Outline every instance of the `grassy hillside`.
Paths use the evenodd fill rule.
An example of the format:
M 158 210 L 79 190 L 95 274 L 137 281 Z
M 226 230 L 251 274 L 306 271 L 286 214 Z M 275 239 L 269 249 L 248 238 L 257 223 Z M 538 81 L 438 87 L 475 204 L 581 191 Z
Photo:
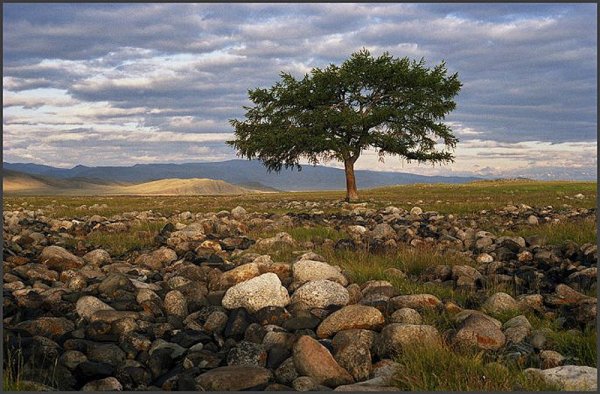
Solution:
M 27 195 L 31 196 L 38 195 L 84 195 L 88 196 L 109 195 L 221 195 L 244 194 L 254 192 L 252 189 L 230 184 L 221 180 L 191 178 L 193 179 L 166 179 L 136 184 L 128 184 L 83 178 L 60 179 L 51 177 L 34 175 L 9 170 L 5 170 L 3 181 L 3 191 L 7 194 Z
M 194 178 L 192 179 L 165 179 L 133 185 L 123 187 L 113 188 L 114 194 L 131 194 L 136 195 L 140 194 L 163 195 L 188 195 L 192 194 L 205 195 L 245 194 L 251 192 L 251 190 L 238 186 L 230 184 L 221 180 L 205 179 L 200 179 Z

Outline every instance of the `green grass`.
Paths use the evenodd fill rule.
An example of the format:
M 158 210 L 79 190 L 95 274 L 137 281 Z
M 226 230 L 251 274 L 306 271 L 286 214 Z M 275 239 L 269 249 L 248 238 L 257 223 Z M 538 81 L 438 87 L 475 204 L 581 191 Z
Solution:
M 293 239 L 299 242 L 308 242 L 322 241 L 325 239 L 332 239 L 333 241 L 337 241 L 347 236 L 346 234 L 330 227 L 324 226 L 314 226 L 312 227 L 287 227 L 275 230 L 251 232 L 247 236 L 258 238 L 266 238 L 271 237 L 280 232 L 286 232 L 291 235 Z
M 556 223 L 545 223 L 540 225 L 523 227 L 506 233 L 506 235 L 510 235 L 526 237 L 536 235 L 542 237 L 547 244 L 556 245 L 560 245 L 570 240 L 575 242 L 580 245 L 587 243 L 597 243 L 597 237 L 596 221 L 590 218 L 583 220 L 564 221 Z
M 467 351 L 456 352 L 444 344 L 423 346 L 419 345 L 406 347 L 396 359 L 400 365 L 394 377 L 394 383 L 399 389 L 407 391 L 509 391 L 517 390 L 534 391 L 554 391 L 560 388 L 545 383 L 538 378 L 528 377 L 521 371 L 513 367 L 487 363 L 485 352 Z
M 25 389 L 23 383 L 21 374 L 24 367 L 24 361 L 22 353 L 19 349 L 18 351 L 5 350 L 5 358 L 3 361 L 3 391 L 21 391 Z
M 148 221 L 135 224 L 126 232 L 117 232 L 113 233 L 97 231 L 91 232 L 84 240 L 90 247 L 105 249 L 113 257 L 121 257 L 131 252 L 147 249 L 155 245 L 154 238 L 165 224 L 164 222 L 152 222 Z M 68 240 L 67 246 L 74 247 L 80 239 L 74 238 Z
M 554 331 L 548 335 L 549 349 L 554 350 L 565 356 L 572 357 L 577 359 L 577 364 L 597 367 L 597 351 L 596 347 L 597 339 L 597 332 L 593 329 L 585 329 L 582 333 L 567 331 Z
M 450 184 L 424 184 L 395 186 L 363 190 L 358 190 L 362 201 L 367 202 L 370 208 L 379 208 L 391 205 L 406 209 L 418 205 L 426 211 L 434 210 L 444 214 L 476 214 L 480 211 L 501 208 L 509 204 L 517 204 L 521 203 L 537 207 L 551 205 L 559 209 L 564 203 L 574 207 L 592 208 L 596 206 L 596 183 L 560 181 L 549 182 L 535 181 L 488 181 L 454 185 Z M 4 196 L 3 201 L 6 209 L 8 204 L 19 206 L 25 202 L 32 205 L 27 209 L 37 209 L 52 205 L 46 214 L 52 217 L 81 217 L 94 214 L 108 216 L 125 212 L 151 210 L 167 215 L 184 211 L 201 212 L 216 212 L 223 209 L 229 210 L 240 204 L 250 211 L 281 213 L 292 211 L 309 212 L 312 208 L 290 209 L 284 205 L 292 201 L 303 201 L 333 203 L 340 202 L 345 198 L 345 191 L 319 191 L 317 192 L 290 192 L 255 194 L 232 196 Z M 79 211 L 75 209 L 83 204 L 89 206 L 95 203 L 107 204 L 108 208 L 93 210 Z M 318 208 L 328 213 L 339 212 L 341 208 L 324 206 Z M 585 198 L 581 200 L 565 198 L 573 196 L 578 193 L 584 194 Z
M 457 253 L 447 252 L 443 252 L 429 245 L 423 245 L 415 247 L 400 244 L 393 252 L 373 253 L 366 249 L 354 251 L 339 250 L 341 251 L 324 250 L 325 256 L 330 263 L 339 265 L 354 273 L 357 281 L 361 281 L 361 277 L 376 275 L 383 275 L 383 271 L 388 268 L 396 268 L 401 270 L 408 274 L 419 275 L 426 269 L 432 266 L 445 264 L 450 266 L 459 265 L 472 265 L 473 261 Z

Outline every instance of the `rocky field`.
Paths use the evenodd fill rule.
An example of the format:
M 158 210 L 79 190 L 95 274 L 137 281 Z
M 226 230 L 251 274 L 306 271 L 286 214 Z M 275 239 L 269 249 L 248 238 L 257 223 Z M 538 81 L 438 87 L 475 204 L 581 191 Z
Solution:
M 348 204 L 332 198 L 323 201 L 282 199 L 217 211 L 177 209 L 167 214 L 158 209 L 116 211 L 99 203 L 76 207 L 66 216 L 56 200 L 34 205 L 24 200 L 3 202 L 3 336 L 5 389 L 64 390 L 249 390 L 290 391 L 495 390 L 595 390 L 597 386 L 596 355 L 597 283 L 596 208 L 560 204 L 531 206 L 516 202 L 470 213 L 430 211 L 416 203 L 384 206 L 380 203 Z M 587 197 L 573 193 L 567 199 L 576 202 Z

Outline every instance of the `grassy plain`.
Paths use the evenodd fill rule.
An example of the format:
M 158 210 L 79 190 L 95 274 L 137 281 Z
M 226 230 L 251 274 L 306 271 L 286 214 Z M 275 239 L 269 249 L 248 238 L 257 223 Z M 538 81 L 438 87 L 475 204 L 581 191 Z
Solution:
M 418 205 L 425 211 L 476 217 L 484 210 L 500 209 L 510 204 L 525 204 L 533 207 L 576 208 L 595 208 L 597 203 L 596 182 L 485 181 L 459 185 L 411 185 L 362 190 L 361 198 L 368 208 L 381 208 L 391 205 L 406 209 Z M 241 205 L 249 211 L 277 213 L 323 211 L 330 214 L 346 209 L 342 201 L 344 195 L 343 191 L 252 194 L 234 196 L 82 196 L 78 197 L 52 196 L 3 197 L 4 210 L 25 207 L 30 210 L 43 209 L 45 215 L 55 218 L 73 219 L 96 214 L 108 217 L 126 212 L 151 210 L 166 216 L 187 211 L 195 212 L 216 212 Z M 458 353 L 443 344 L 438 347 L 408 349 L 396 360 L 402 365 L 395 384 L 402 390 L 445 390 L 472 391 L 549 390 L 556 389 L 523 374 L 521 370 L 508 368 L 491 363 L 480 353 L 466 354 Z M 391 277 L 383 272 L 389 268 L 397 268 L 411 275 L 418 275 L 429 266 L 440 264 L 475 264 L 460 254 L 443 253 L 432 247 L 412 247 L 400 245 L 394 252 L 376 254 L 365 251 L 340 251 L 318 245 L 315 252 L 323 255 L 329 263 L 344 268 L 356 283 L 362 283 L 375 279 L 389 280 L 401 294 L 430 293 L 444 300 L 451 300 L 466 308 L 478 308 L 486 296 L 498 291 L 513 293 L 511 288 L 492 286 L 477 296 L 470 292 L 459 291 L 440 284 L 428 284 L 401 277 Z M 563 330 L 542 316 L 531 314 L 527 316 L 534 328 L 551 330 L 548 339 L 551 348 L 583 365 L 596 366 L 596 332 L 592 330 L 579 333 Z M 154 237 L 164 222 L 149 222 L 135 223 L 127 234 L 93 233 L 84 240 L 88 244 L 106 249 L 114 256 L 124 256 L 130 252 L 154 247 Z M 596 241 L 596 220 L 577 221 L 567 220 L 559 223 L 517 227 L 504 234 L 522 235 L 541 235 L 549 244 L 558 245 L 571 239 L 579 244 Z M 324 239 L 338 240 L 347 236 L 342 230 L 320 225 L 309 227 L 284 228 L 298 243 L 311 242 L 320 245 Z M 270 254 L 275 261 L 292 261 L 302 247 L 293 248 L 285 247 L 263 250 L 253 247 L 250 251 Z M 434 325 L 441 331 L 455 328 L 449 314 L 439 313 L 423 314 L 424 323 Z M 250 233 L 251 238 L 272 236 L 277 231 Z M 89 206 L 106 204 L 106 208 L 78 209 L 83 205 Z M 505 322 L 514 315 L 496 316 Z M 320 203 L 315 206 L 304 204 L 306 201 Z M 74 239 L 70 247 L 82 240 Z M 573 198 L 581 193 L 584 198 Z
M 361 202 L 366 202 L 370 208 L 378 208 L 391 205 L 407 209 L 417 205 L 425 211 L 436 211 L 442 214 L 476 214 L 483 210 L 491 210 L 503 207 L 509 204 L 524 204 L 537 207 L 546 206 L 560 207 L 565 204 L 575 207 L 592 208 L 596 206 L 597 182 L 582 182 L 498 181 L 481 181 L 464 184 L 428 184 L 406 185 L 360 190 Z M 293 208 L 285 205 L 295 201 L 305 201 L 321 203 L 332 203 L 341 202 L 346 194 L 342 191 L 320 191 L 316 192 L 296 192 L 264 193 L 228 196 L 4 196 L 3 201 L 6 210 L 7 204 L 16 205 L 28 204 L 29 209 L 43 208 L 50 205 L 54 207 L 47 211 L 47 215 L 54 217 L 81 217 L 89 212 L 76 210 L 80 205 L 107 204 L 107 208 L 95 209 L 93 213 L 107 216 L 124 212 L 152 210 L 167 215 L 182 211 L 202 212 L 228 210 L 240 205 L 251 211 L 281 213 L 293 211 L 309 212 L 311 208 Z M 339 211 L 340 206 L 324 206 L 317 209 L 330 213 Z M 583 199 L 572 198 L 579 193 L 584 195 Z

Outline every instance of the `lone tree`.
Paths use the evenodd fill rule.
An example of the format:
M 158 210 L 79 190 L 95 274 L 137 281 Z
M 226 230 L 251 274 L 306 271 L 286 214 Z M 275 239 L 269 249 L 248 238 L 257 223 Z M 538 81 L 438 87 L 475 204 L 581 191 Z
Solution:
M 239 156 L 260 159 L 270 171 L 280 172 L 283 167 L 301 170 L 300 159 L 305 159 L 312 164 L 333 160 L 342 161 L 345 167 L 347 193 L 346 201 L 358 200 L 354 165 L 363 150 L 371 147 L 377 150 L 381 161 L 385 155 L 397 155 L 409 161 L 440 163 L 452 162 L 454 157 L 451 151 L 458 141 L 448 126 L 441 122 L 456 105 L 453 99 L 460 91 L 461 85 L 457 74 L 448 75 L 444 61 L 431 69 L 424 67 L 424 60 L 412 61 L 407 58 L 395 58 L 386 53 L 375 59 L 367 49 L 353 53 L 341 66 L 330 65 L 324 69 L 314 68 L 299 81 L 285 71 L 280 74 L 281 79 L 270 88 L 249 90 L 249 98 L 255 106 L 245 108 L 245 120 L 231 120 L 236 139 L 226 142 L 236 148 Z M 445 144 L 444 149 L 436 150 L 436 144 Z

